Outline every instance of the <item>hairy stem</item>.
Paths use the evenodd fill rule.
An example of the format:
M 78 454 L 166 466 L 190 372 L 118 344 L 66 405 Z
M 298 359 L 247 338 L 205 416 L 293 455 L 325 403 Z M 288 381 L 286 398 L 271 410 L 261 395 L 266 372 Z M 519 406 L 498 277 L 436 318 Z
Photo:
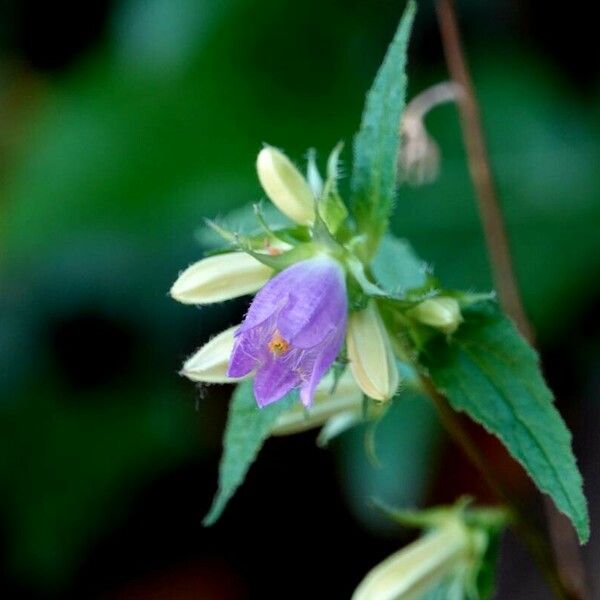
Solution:
M 475 190 L 496 289 L 503 309 L 513 320 L 524 337 L 534 344 L 534 331 L 525 312 L 513 267 L 503 215 L 498 201 L 482 127 L 479 108 L 463 50 L 453 0 L 436 0 L 436 8 L 446 61 L 451 77 L 464 90 L 459 99 L 459 111 L 469 168 Z M 559 597 L 580 600 L 589 597 L 586 587 L 584 570 L 575 534 L 551 501 L 545 498 L 544 500 L 551 542 L 557 569 L 564 590 Z

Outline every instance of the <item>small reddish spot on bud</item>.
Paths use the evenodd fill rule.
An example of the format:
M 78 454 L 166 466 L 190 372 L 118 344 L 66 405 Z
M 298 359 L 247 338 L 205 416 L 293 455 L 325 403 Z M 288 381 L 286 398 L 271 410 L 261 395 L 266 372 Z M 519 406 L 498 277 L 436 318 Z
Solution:
M 290 346 L 289 342 L 282 337 L 277 329 L 273 334 L 271 339 L 268 344 L 268 348 L 272 354 L 276 356 L 280 356 L 284 354 L 288 351 Z
M 272 245 L 270 240 L 269 238 L 265 238 L 263 244 L 264 248 L 268 255 L 273 256 L 277 256 L 283 254 L 283 250 Z

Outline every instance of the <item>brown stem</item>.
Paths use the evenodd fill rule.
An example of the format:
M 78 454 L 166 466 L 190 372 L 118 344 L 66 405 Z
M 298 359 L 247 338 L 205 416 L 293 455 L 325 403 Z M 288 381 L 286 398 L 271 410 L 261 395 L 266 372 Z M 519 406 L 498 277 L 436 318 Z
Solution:
M 479 211 L 483 227 L 495 284 L 503 309 L 513 320 L 524 337 L 534 344 L 534 331 L 525 312 L 513 267 L 508 239 L 502 213 L 497 196 L 484 137 L 479 108 L 463 50 L 453 0 L 436 0 L 437 15 L 447 65 L 452 79 L 464 89 L 458 105 L 470 173 L 476 193 Z M 551 542 L 557 569 L 569 598 L 582 599 L 590 597 L 586 589 L 584 568 L 575 534 L 572 528 L 565 525 L 565 521 L 552 502 L 545 498 L 544 500 Z
M 508 240 L 503 218 L 495 188 L 481 122 L 480 113 L 473 86 L 464 57 L 452 0 L 437 0 L 438 18 L 447 65 L 452 79 L 460 85 L 463 91 L 458 104 L 469 169 L 475 189 L 488 250 L 493 267 L 494 280 L 504 309 L 515 321 L 519 329 L 528 340 L 533 341 L 533 333 L 522 304 L 511 259 Z

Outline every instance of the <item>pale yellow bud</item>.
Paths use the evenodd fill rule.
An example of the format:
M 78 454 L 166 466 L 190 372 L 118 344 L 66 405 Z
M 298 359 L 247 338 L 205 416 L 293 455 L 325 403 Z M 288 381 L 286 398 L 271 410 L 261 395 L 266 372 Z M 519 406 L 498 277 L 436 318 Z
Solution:
M 175 300 L 187 304 L 208 304 L 222 301 L 255 292 L 263 286 L 273 274 L 273 270 L 246 253 L 240 251 L 213 256 L 200 260 L 189 267 L 180 275 L 170 290 L 170 294 Z
M 382 401 L 391 399 L 396 392 L 399 382 L 399 375 L 390 340 L 376 305 L 371 301 L 364 310 L 352 313 L 349 318 L 347 338 L 347 348 L 351 371 L 356 381 L 365 394 L 374 399 Z
M 439 297 L 425 300 L 409 311 L 408 315 L 420 322 L 435 328 L 447 334 L 454 333 L 462 321 L 462 318 L 459 304 L 456 299 L 449 297 Z
M 370 571 L 355 591 L 351 600 L 417 600 L 447 577 L 460 570 L 470 558 L 471 542 L 468 530 L 459 520 L 450 520 L 449 522 L 389 557 Z
M 323 425 L 333 417 L 343 414 L 352 417 L 360 418 L 362 410 L 363 395 L 350 372 L 346 370 L 340 378 L 333 394 L 331 392 L 334 382 L 334 378 L 332 372 L 325 376 L 318 385 L 315 393 L 313 406 L 308 410 L 298 403 L 278 418 L 271 433 L 275 435 L 285 435 L 303 431 Z
M 193 381 L 211 383 L 230 383 L 238 380 L 227 376 L 228 366 L 234 343 L 234 334 L 238 326 L 234 326 L 222 332 L 214 337 L 203 346 L 184 363 L 181 374 Z
M 260 182 L 267 195 L 280 211 L 294 221 L 304 225 L 311 224 L 315 218 L 315 197 L 306 179 L 287 157 L 282 152 L 271 146 L 265 146 L 259 153 L 257 159 L 257 171 Z

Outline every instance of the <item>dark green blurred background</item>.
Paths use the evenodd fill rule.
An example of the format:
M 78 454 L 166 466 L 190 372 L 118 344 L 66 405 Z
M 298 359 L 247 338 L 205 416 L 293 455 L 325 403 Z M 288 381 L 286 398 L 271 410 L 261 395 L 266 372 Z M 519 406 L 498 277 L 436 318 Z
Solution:
M 0 592 L 6 598 L 346 598 L 367 570 L 407 539 L 387 529 L 366 504 L 371 495 L 403 505 L 449 501 L 464 491 L 480 492 L 477 478 L 441 434 L 430 408 L 419 398 L 406 397 L 378 431 L 379 469 L 368 463 L 363 450 L 364 431 L 353 431 L 324 451 L 315 447 L 313 433 L 270 441 L 243 488 L 216 527 L 206 530 L 199 525 L 215 489 L 221 435 L 230 389 L 221 386 L 201 391 L 176 375 L 182 360 L 212 334 L 240 320 L 246 300 L 198 310 L 173 303 L 166 294 L 178 271 L 202 255 L 194 234 L 205 216 L 222 215 L 262 196 L 252 165 L 263 140 L 283 148 L 299 163 L 310 145 L 324 158 L 339 138 L 351 143 L 366 92 L 401 14 L 404 2 L 311 0 L 301 3 L 240 0 L 96 0 L 86 3 L 4 0 L 0 7 Z M 588 565 L 598 564 L 600 553 L 593 519 L 600 514 L 599 481 L 600 295 L 600 116 L 599 55 L 592 42 L 596 22 L 583 12 L 552 9 L 539 0 L 495 2 L 458 1 L 518 271 L 528 310 L 538 329 L 548 378 L 557 392 L 559 406 L 575 433 L 575 445 L 592 503 L 592 541 L 586 550 Z M 411 242 L 447 285 L 487 291 L 491 283 L 454 108 L 446 106 L 433 113 L 427 122 L 443 153 L 441 177 L 434 185 L 401 189 L 393 229 Z M 410 95 L 446 77 L 431 1 L 421 4 L 409 60 Z M 548 598 L 520 549 L 509 538 L 500 577 L 500 598 Z

